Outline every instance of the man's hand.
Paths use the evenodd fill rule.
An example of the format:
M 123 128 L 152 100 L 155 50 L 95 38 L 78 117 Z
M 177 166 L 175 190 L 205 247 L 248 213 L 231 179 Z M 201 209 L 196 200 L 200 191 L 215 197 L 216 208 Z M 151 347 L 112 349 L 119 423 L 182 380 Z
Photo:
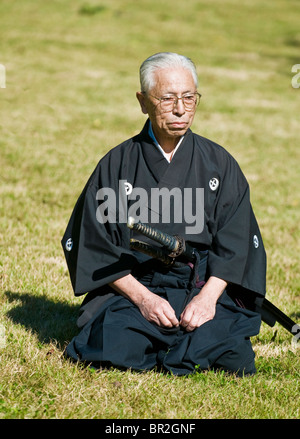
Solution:
M 206 322 L 213 319 L 215 315 L 216 309 L 216 304 L 218 299 L 226 287 L 227 283 L 221 279 L 214 277 L 210 277 L 198 295 L 194 297 L 191 301 L 186 307 L 182 313 L 180 317 L 180 324 L 186 331 L 190 332 L 192 331 Z
M 201 295 L 199 292 L 199 295 L 195 296 L 187 306 L 182 313 L 180 317 L 180 324 L 186 331 L 190 332 L 213 318 L 215 314 L 216 308 L 216 303 L 211 299 Z
M 145 295 L 141 301 L 137 304 L 143 316 L 149 321 L 155 323 L 159 326 L 167 327 L 170 328 L 175 326 L 179 326 L 179 322 L 175 314 L 174 310 L 171 306 L 168 301 L 149 291 L 149 294 Z
M 130 274 L 109 284 L 113 288 L 119 293 L 134 303 L 139 309 L 141 313 L 145 318 L 147 320 L 160 326 L 169 327 L 179 326 L 179 322 L 176 317 L 175 312 L 167 300 L 164 299 L 153 293 L 149 290 Z

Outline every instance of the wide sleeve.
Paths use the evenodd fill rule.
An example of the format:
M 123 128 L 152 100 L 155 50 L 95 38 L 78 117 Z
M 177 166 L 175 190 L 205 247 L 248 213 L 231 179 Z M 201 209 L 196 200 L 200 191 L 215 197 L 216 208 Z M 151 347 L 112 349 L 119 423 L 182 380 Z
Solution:
M 136 261 L 129 247 L 130 238 L 128 229 L 125 223 L 120 224 L 115 221 L 99 221 L 99 190 L 105 186 L 115 193 L 119 191 L 109 171 L 115 169 L 115 165 L 104 161 L 99 164 L 87 183 L 74 208 L 61 242 L 66 260 L 72 285 L 75 295 L 80 295 L 94 290 L 130 273 Z M 112 198 L 110 209 L 118 208 L 112 204 L 117 203 L 118 199 Z
M 249 186 L 244 176 L 237 163 L 232 159 L 230 159 L 220 185 L 220 190 L 216 199 L 216 203 L 210 226 L 212 233 L 212 243 L 208 253 L 208 274 L 221 278 L 225 280 L 234 287 L 256 293 L 261 296 L 264 296 L 266 292 L 266 255 L 262 238 L 251 204 Z

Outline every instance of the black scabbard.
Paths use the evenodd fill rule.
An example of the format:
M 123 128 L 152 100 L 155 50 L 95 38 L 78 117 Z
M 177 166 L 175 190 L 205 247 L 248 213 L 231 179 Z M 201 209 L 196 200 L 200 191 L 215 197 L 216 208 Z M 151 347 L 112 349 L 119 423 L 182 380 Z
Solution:
M 255 310 L 261 314 L 262 320 L 270 326 L 273 327 L 275 324 L 277 322 L 293 335 L 297 332 L 296 328 L 300 328 L 295 322 L 272 303 L 268 300 L 265 297 L 261 305 L 257 305 Z

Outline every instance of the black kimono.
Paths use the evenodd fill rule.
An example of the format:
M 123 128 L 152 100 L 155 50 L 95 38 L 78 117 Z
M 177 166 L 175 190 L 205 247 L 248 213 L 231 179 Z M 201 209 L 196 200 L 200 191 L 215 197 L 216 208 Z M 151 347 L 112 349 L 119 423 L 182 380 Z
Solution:
M 250 308 L 254 298 L 265 296 L 266 258 L 261 235 L 250 202 L 248 184 L 236 161 L 225 149 L 211 141 L 188 131 L 170 163 L 163 156 L 154 144 L 148 132 L 149 120 L 140 134 L 113 149 L 101 159 L 78 200 L 64 235 L 62 243 L 75 295 L 87 294 L 78 323 L 82 330 L 70 343 L 65 353 L 72 358 L 97 365 L 110 365 L 138 370 L 151 369 L 157 366 L 178 375 L 189 374 L 196 369 L 221 368 L 234 372 L 251 374 L 255 372 L 254 357 L 250 337 L 259 333 L 261 316 Z M 182 328 L 161 328 L 146 320 L 135 305 L 109 287 L 108 283 L 131 273 L 151 291 L 167 299 L 175 311 L 178 318 L 186 305 L 211 275 L 228 281 L 228 286 L 217 302 L 215 317 L 192 332 L 187 332 Z M 133 216 L 171 235 L 179 235 L 197 250 L 200 256 L 198 265 L 182 264 L 169 267 L 152 258 L 130 248 L 130 239 L 134 233 L 127 226 L 127 216 Z

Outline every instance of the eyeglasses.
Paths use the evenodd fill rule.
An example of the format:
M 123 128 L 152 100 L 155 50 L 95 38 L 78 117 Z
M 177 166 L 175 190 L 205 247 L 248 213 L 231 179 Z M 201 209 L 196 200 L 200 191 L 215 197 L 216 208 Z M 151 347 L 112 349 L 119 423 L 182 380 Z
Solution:
M 202 95 L 197 92 L 193 93 L 189 93 L 181 97 L 179 97 L 175 95 L 167 95 L 160 98 L 150 94 L 148 95 L 158 100 L 161 108 L 162 112 L 168 112 L 173 111 L 179 100 L 182 100 L 184 106 L 186 111 L 193 111 L 199 104 L 201 96 Z

